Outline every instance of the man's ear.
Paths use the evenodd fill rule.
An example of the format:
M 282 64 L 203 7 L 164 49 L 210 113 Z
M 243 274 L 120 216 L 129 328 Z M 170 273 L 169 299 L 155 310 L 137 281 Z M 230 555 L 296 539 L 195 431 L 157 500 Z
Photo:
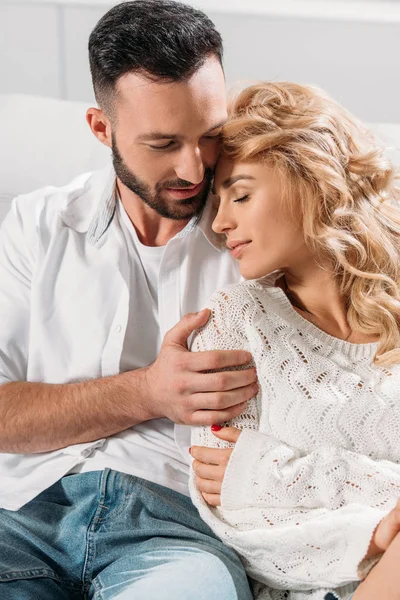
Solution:
M 110 120 L 101 109 L 92 107 L 87 110 L 86 116 L 86 120 L 91 130 L 98 140 L 102 143 L 110 148 L 112 147 L 112 133 L 111 124 Z

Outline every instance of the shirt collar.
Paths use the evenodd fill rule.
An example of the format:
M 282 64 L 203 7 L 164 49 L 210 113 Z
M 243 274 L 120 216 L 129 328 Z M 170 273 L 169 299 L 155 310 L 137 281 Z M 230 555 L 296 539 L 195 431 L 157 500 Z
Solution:
M 112 169 L 107 180 L 102 194 L 100 200 L 97 211 L 89 226 L 87 233 L 87 239 L 90 244 L 95 245 L 100 239 L 107 229 L 114 217 L 116 208 L 116 178 L 114 169 Z
M 206 205 L 201 215 L 196 218 L 196 224 L 211 245 L 219 251 L 226 250 L 226 239 L 224 235 L 215 233 L 212 228 L 212 223 L 214 220 L 217 213 L 217 210 L 212 200 L 211 191 Z
M 116 208 L 116 176 L 113 167 L 109 168 L 93 175 L 88 182 L 90 187 L 86 185 L 81 189 L 81 193 L 74 194 L 74 197 L 63 212 L 62 217 L 66 225 L 79 232 L 86 232 L 88 241 L 91 245 L 96 245 L 113 220 Z M 210 196 L 201 215 L 193 217 L 189 222 L 175 237 L 183 238 L 199 229 L 211 245 L 219 251 L 225 249 L 224 236 L 216 234 L 212 229 L 211 225 L 216 213 Z
M 69 190 L 67 187 L 67 195 L 66 205 L 62 210 L 60 215 L 64 223 L 70 228 L 78 232 L 87 234 L 90 243 L 95 244 L 100 238 L 107 228 L 113 217 L 115 206 L 113 199 L 115 184 L 115 173 L 113 168 L 110 166 L 102 170 L 85 174 L 73 181 Z

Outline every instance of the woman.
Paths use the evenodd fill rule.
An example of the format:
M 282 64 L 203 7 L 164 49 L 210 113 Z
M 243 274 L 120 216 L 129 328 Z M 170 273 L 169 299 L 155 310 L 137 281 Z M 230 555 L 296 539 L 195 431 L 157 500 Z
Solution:
M 193 349 L 242 348 L 252 352 L 261 390 L 244 413 L 227 427 L 197 428 L 193 430 L 191 453 L 194 459 L 191 483 L 192 496 L 204 520 L 241 555 L 251 577 L 270 587 L 270 598 L 350 598 L 360 600 L 400 598 L 400 578 L 391 566 L 400 560 L 400 549 L 397 500 L 400 496 L 400 214 L 394 169 L 375 145 L 371 134 L 339 105 L 318 90 L 289 83 L 263 83 L 244 90 L 235 101 L 223 132 L 222 153 L 215 177 L 215 191 L 220 203 L 212 229 L 226 237 L 226 244 L 240 264 L 241 274 L 249 281 L 216 293 L 211 300 L 212 318 L 194 339 Z

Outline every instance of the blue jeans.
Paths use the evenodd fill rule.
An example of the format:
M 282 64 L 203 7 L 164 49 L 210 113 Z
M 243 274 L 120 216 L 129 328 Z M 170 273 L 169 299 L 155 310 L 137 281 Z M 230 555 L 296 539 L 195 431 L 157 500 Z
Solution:
M 16 512 L 0 510 L 0 596 L 1 600 L 124 600 L 253 600 L 244 569 L 236 554 L 219 540 L 201 519 L 189 498 L 172 490 L 136 477 L 107 469 L 88 473 L 67 475 Z

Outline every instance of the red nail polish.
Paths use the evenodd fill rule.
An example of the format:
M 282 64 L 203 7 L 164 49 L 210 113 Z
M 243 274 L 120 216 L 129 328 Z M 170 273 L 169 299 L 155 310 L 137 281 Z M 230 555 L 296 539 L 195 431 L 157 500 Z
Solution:
M 192 449 L 193 448 L 189 447 L 189 453 L 192 454 Z
M 222 426 L 217 424 L 215 424 L 211 426 L 211 430 L 214 431 L 220 431 L 222 428 Z

